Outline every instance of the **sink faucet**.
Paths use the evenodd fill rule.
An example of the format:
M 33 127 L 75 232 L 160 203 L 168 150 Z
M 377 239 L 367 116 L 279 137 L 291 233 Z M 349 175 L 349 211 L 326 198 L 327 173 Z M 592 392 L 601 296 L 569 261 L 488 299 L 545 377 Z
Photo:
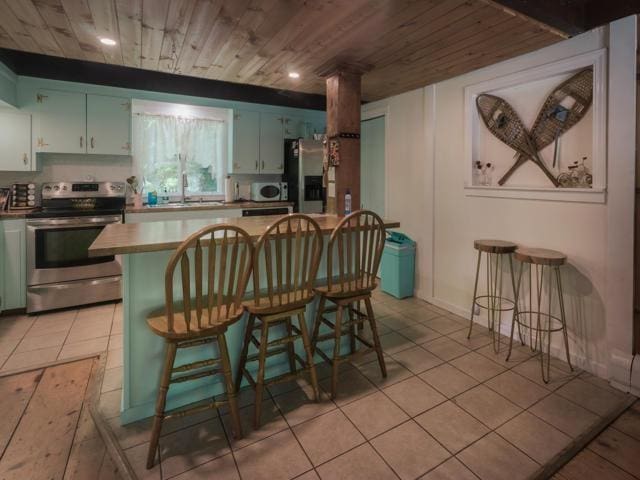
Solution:
M 186 198 L 185 193 L 185 192 L 189 185 L 188 186 L 188 181 L 187 174 L 183 172 L 182 174 L 181 189 L 181 203 L 185 203 Z

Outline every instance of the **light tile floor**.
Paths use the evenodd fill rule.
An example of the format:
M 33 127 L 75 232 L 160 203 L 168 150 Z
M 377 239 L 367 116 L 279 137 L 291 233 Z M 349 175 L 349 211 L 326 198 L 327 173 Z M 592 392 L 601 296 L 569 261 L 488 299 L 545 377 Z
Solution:
M 380 376 L 375 356 L 369 355 L 352 364 L 343 364 L 339 380 L 339 395 L 333 402 L 328 398 L 330 370 L 323 364 L 318 369 L 323 396 L 321 403 L 311 402 L 309 385 L 303 380 L 270 388 L 263 406 L 263 427 L 256 431 L 251 430 L 253 391 L 242 390 L 240 404 L 245 437 L 238 442 L 230 436 L 228 412 L 222 410 L 165 422 L 160 443 L 160 462 L 151 471 L 144 468 L 151 421 L 147 420 L 122 427 L 118 415 L 121 393 L 122 361 L 115 318 L 99 405 L 140 479 L 174 478 L 180 480 L 205 478 L 228 479 L 417 479 L 524 479 L 532 474 L 592 425 L 629 398 L 586 372 L 571 372 L 563 362 L 554 359 L 553 381 L 545 386 L 540 377 L 539 362 L 526 347 L 518 347 L 511 362 L 504 362 L 505 350 L 494 355 L 487 329 L 475 325 L 472 339 L 466 340 L 467 321 L 435 306 L 413 299 L 401 301 L 377 292 L 374 307 L 379 320 L 388 373 L 386 380 Z
M 43 365 L 59 360 L 104 352 L 111 343 L 116 348 L 121 348 L 122 318 L 122 304 L 118 302 L 76 309 L 72 309 L 30 316 L 20 315 L 0 317 L 0 373 Z M 122 365 L 114 354 L 110 366 Z

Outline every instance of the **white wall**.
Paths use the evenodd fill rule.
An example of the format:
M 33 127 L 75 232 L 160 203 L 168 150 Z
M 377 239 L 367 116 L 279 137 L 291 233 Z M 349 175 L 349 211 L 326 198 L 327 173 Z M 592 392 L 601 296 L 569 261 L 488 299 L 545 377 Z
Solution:
M 632 225 L 634 156 L 628 145 L 635 145 L 634 133 L 625 131 L 626 138 L 609 138 L 608 167 L 610 193 L 606 204 L 471 197 L 464 194 L 465 165 L 464 158 L 464 90 L 466 86 L 608 46 L 610 28 L 604 27 L 526 55 L 433 85 L 366 105 L 362 110 L 379 109 L 388 111 L 387 152 L 387 217 L 401 221 L 401 229 L 418 241 L 417 295 L 468 316 L 470 310 L 476 259 L 472 241 L 479 238 L 500 238 L 524 245 L 544 247 L 564 251 L 569 257 L 569 264 L 563 272 L 572 354 L 579 365 L 602 376 L 612 375 L 608 332 L 615 331 L 619 350 L 630 357 L 630 342 L 620 341 L 621 335 L 631 339 L 632 319 L 632 241 L 620 240 L 620 225 L 626 222 Z M 618 62 L 618 71 L 610 72 L 609 131 L 616 118 L 629 123 L 627 109 L 635 107 L 635 82 L 632 89 L 627 80 L 635 77 L 635 17 L 611 24 L 612 37 L 617 39 L 609 56 Z M 615 310 L 610 300 L 612 284 L 616 287 L 615 300 L 622 308 Z M 618 73 L 623 62 L 634 70 L 632 76 Z M 610 270 L 617 260 L 626 262 L 627 267 Z M 622 206 L 629 196 L 631 210 Z M 612 241 L 619 247 L 614 253 L 611 249 Z

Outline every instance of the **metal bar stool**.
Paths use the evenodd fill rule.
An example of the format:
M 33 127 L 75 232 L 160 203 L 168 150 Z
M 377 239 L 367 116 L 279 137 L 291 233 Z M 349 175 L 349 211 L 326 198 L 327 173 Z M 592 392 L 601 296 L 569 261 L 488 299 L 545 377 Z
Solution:
M 474 248 L 478 251 L 477 264 L 472 305 L 471 310 L 469 330 L 467 338 L 471 337 L 474 322 L 473 317 L 477 306 L 486 310 L 488 314 L 487 320 L 488 328 L 492 335 L 494 352 L 499 353 L 500 347 L 500 322 L 502 313 L 506 311 L 517 310 L 516 301 L 503 296 L 503 258 L 507 256 L 509 263 L 509 269 L 511 280 L 511 284 L 514 300 L 516 296 L 516 288 L 512 257 L 512 253 L 516 251 L 517 245 L 511 242 L 501 240 L 483 239 L 474 241 Z M 486 277 L 487 293 L 483 295 L 477 295 L 478 281 L 480 274 L 482 255 L 483 251 L 486 255 Z
M 542 379 L 545 383 L 549 383 L 551 334 L 559 331 L 563 333 L 567 363 L 573 372 L 570 357 L 566 319 L 560 269 L 566 262 L 567 257 L 563 253 L 552 250 L 533 248 L 518 248 L 514 254 L 516 259 L 520 262 L 520 266 L 516 291 L 516 303 L 520 302 L 520 290 L 525 263 L 529 265 L 529 296 L 528 309 L 525 301 L 523 311 L 517 308 L 512 321 L 508 360 L 511 354 L 512 348 L 514 326 L 523 327 L 529 330 L 529 345 L 532 351 L 540 351 Z M 545 267 L 548 267 L 548 291 L 547 295 L 548 307 L 547 312 L 542 312 L 543 284 Z M 558 296 L 559 317 L 552 313 L 553 297 L 554 290 L 552 286 L 554 278 Z M 546 371 L 545 366 L 544 339 L 546 333 Z

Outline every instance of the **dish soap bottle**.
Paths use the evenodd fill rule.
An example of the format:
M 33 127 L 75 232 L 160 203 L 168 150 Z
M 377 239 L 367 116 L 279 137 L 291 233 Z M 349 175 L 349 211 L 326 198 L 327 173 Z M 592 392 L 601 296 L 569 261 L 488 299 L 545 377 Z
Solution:
M 351 209 L 352 197 L 350 191 L 350 189 L 347 189 L 345 196 L 344 203 L 345 215 L 347 215 L 351 214 Z

